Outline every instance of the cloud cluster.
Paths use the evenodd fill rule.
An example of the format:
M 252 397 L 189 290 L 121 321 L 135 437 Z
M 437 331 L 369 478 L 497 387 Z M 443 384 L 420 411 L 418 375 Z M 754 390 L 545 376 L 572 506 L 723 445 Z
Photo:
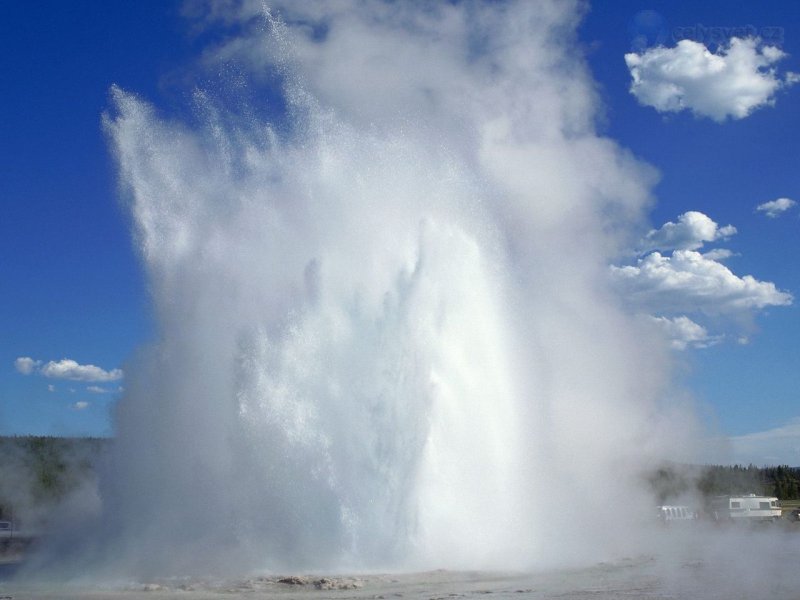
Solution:
M 638 260 L 637 264 L 611 268 L 614 278 L 628 296 L 643 306 L 657 306 L 666 311 L 698 311 L 713 315 L 726 314 L 730 315 L 753 309 L 760 309 L 771 305 L 782 306 L 792 304 L 792 294 L 778 290 L 774 283 L 760 281 L 749 275 L 739 277 L 724 265 L 693 250 L 675 250 L 670 257 L 655 251 Z
M 44 363 L 40 360 L 35 360 L 29 357 L 18 357 L 14 363 L 16 370 L 23 375 L 29 375 L 36 373 L 47 378 L 89 382 L 107 382 L 121 380 L 125 374 L 119 368 L 108 371 L 91 364 L 83 365 L 71 359 L 65 359 Z
M 795 200 L 783 197 L 775 200 L 766 202 L 761 204 L 756 207 L 756 211 L 763 212 L 767 217 L 776 218 L 792 208 L 797 204 Z
M 774 105 L 776 92 L 797 82 L 797 74 L 789 73 L 782 78 L 773 66 L 787 55 L 775 46 L 765 46 L 756 38 L 733 38 L 727 46 L 722 46 L 714 53 L 701 43 L 690 40 L 681 40 L 675 47 L 669 48 L 661 46 L 649 49 L 641 53 L 628 53 L 624 57 L 633 80 L 630 89 L 641 105 L 654 107 L 658 112 L 677 112 L 689 110 L 699 117 L 708 117 L 720 123 L 729 118 L 742 119 L 761 107 Z
M 736 233 L 736 228 L 731 225 L 722 227 L 705 214 L 695 211 L 689 211 L 679 216 L 676 222 L 669 222 L 657 229 L 652 229 L 639 244 L 639 255 L 634 265 L 611 266 L 612 280 L 618 291 L 638 310 L 654 316 L 654 321 L 671 341 L 672 347 L 679 350 L 705 347 L 718 343 L 724 336 L 710 333 L 706 326 L 695 321 L 700 318 L 715 319 L 723 317 L 735 322 L 740 322 L 759 310 L 772 306 L 786 306 L 793 302 L 792 294 L 779 290 L 773 282 L 761 281 L 750 275 L 739 276 L 720 262 L 734 255 L 728 249 L 716 248 L 703 253 L 698 251 L 707 243 L 724 240 Z M 698 315 L 693 319 L 686 314 Z

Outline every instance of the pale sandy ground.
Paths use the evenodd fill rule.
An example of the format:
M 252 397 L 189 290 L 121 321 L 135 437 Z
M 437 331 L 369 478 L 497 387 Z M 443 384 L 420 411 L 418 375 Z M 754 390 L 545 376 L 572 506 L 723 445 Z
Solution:
M 451 600 L 475 598 L 560 598 L 564 599 L 647 598 L 664 598 L 695 597 L 678 595 L 654 574 L 647 560 L 600 565 L 588 569 L 560 570 L 530 574 L 512 574 L 442 571 L 407 574 L 390 574 L 328 577 L 322 585 L 314 585 L 322 577 L 309 577 L 306 584 L 280 584 L 277 577 L 255 577 L 246 579 L 221 581 L 177 580 L 88 588 L 5 582 L 0 585 L 0 599 L 26 600 L 31 599 L 116 599 L 135 600 L 178 599 L 187 600 L 255 598 L 334 600 L 387 600 L 406 599 Z
M 437 571 L 397 574 L 325 575 L 296 575 L 293 582 L 279 582 L 288 575 L 270 575 L 214 580 L 174 578 L 132 583 L 63 585 L 18 581 L 13 578 L 13 565 L 0 565 L 0 600 L 58 599 L 181 600 L 230 599 L 321 600 L 418 600 L 522 599 L 526 598 L 572 600 L 641 599 L 800 600 L 800 532 L 735 532 L 696 532 L 665 536 L 657 540 L 654 553 L 578 568 L 563 568 L 524 573 Z
M 330 577 L 320 590 L 311 577 L 308 584 L 284 584 L 271 577 L 221 581 L 178 580 L 110 586 L 83 587 L 12 583 L 0 584 L 0 598 L 7 600 L 50 599 L 108 599 L 135 600 L 180 599 L 184 600 L 268 598 L 278 600 L 298 599 L 303 600 L 386 600 L 405 599 L 450 600 L 490 597 L 498 599 L 555 598 L 566 600 L 635 598 L 640 599 L 680 599 L 711 598 L 715 599 L 800 598 L 800 591 L 794 578 L 754 586 L 749 582 L 728 580 L 698 564 L 685 564 L 683 577 L 666 577 L 654 559 L 638 559 L 580 569 L 554 570 L 540 573 L 512 574 L 441 571 L 410 574 Z

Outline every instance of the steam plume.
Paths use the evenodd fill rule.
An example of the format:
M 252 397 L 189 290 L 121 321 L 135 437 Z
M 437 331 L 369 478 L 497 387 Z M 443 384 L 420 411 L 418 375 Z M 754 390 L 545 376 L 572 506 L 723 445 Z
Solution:
M 665 380 L 663 344 L 652 330 L 628 317 L 608 289 L 607 266 L 640 226 L 655 174 L 593 129 L 598 105 L 586 66 L 574 49 L 581 4 L 567 2 L 426 4 L 369 2 L 278 2 L 267 12 L 253 2 L 193 8 L 192 16 L 207 27 L 229 27 L 227 38 L 204 54 L 205 66 L 225 76 L 195 92 L 192 122 L 171 121 L 131 93 L 113 88 L 113 113 L 106 120 L 157 312 L 160 337 L 126 368 L 126 396 L 118 406 L 116 454 L 100 488 L 104 503 L 101 547 L 130 573 L 182 572 L 209 568 L 513 568 L 602 558 L 630 548 L 629 525 L 652 501 L 637 483 L 640 469 L 660 455 L 669 425 L 657 411 Z M 597 506 L 626 506 L 598 518 L 579 509 L 589 496 Z

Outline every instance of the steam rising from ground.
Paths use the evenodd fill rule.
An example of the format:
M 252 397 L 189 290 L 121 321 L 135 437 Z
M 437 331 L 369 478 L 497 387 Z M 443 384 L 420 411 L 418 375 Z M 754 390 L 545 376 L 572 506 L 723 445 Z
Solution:
M 520 568 L 604 559 L 635 548 L 630 524 L 646 517 L 653 502 L 639 483 L 642 468 L 686 445 L 658 408 L 666 374 L 663 342 L 649 327 L 628 317 L 608 289 L 607 266 L 640 233 L 654 173 L 594 130 L 598 99 L 573 35 L 582 5 L 565 2 L 458 4 L 286 2 L 264 14 L 260 6 L 223 4 L 193 15 L 207 26 L 231 28 L 224 42 L 206 51 L 206 66 L 225 73 L 226 89 L 210 84 L 195 93 L 195 122 L 171 122 L 134 94 L 113 89 L 114 113 L 106 119 L 157 313 L 161 336 L 127 368 L 126 396 L 119 406 L 114 458 L 99 488 L 104 504 L 97 553 L 128 574 L 175 573 L 217 569 Z

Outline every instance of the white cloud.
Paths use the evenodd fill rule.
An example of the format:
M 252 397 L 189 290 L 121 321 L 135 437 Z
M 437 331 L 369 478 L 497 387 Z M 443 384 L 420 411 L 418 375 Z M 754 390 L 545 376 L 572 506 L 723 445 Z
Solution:
M 612 278 L 622 293 L 635 303 L 653 312 L 674 312 L 681 313 L 699 311 L 709 314 L 734 314 L 770 306 L 782 306 L 792 304 L 792 294 L 778 290 L 773 283 L 760 281 L 749 275 L 738 277 L 725 266 L 693 250 L 676 250 L 668 257 L 656 251 L 639 260 L 636 266 L 611 267 Z
M 47 387 L 48 391 L 51 392 L 55 392 L 56 390 L 56 389 L 55 385 L 51 384 L 50 383 Z
M 37 361 L 29 357 L 20 357 L 15 360 L 14 365 L 18 372 L 24 375 L 30 375 L 41 363 L 41 361 Z
M 20 357 L 15 360 L 15 368 L 22 374 L 29 375 L 35 372 L 47 378 L 92 382 L 106 382 L 120 380 L 125 375 L 121 369 L 115 369 L 108 371 L 94 365 L 82 365 L 71 359 L 63 359 L 59 361 L 50 361 L 44 364 L 39 360 L 35 360 L 29 357 Z
M 49 378 L 64 379 L 79 381 L 104 382 L 122 379 L 124 373 L 119 369 L 115 369 L 108 371 L 94 365 L 81 365 L 75 361 L 70 359 L 63 359 L 59 361 L 51 361 L 43 365 L 39 370 L 42 375 Z
M 674 318 L 662 317 L 651 317 L 665 333 L 671 341 L 671 346 L 677 350 L 684 350 L 689 347 L 700 348 L 705 348 L 715 344 L 722 340 L 720 336 L 710 336 L 707 329 L 685 316 L 679 316 Z
M 712 441 L 712 445 L 716 450 L 714 460 L 735 464 L 778 465 L 784 464 L 792 466 L 800 466 L 800 419 L 794 419 L 787 424 L 764 431 L 751 433 Z
M 87 391 L 97 394 L 106 394 L 113 393 L 113 390 L 109 390 L 109 389 L 98 386 L 88 386 Z
M 640 104 L 653 107 L 660 112 L 677 112 L 689 109 L 697 116 L 706 116 L 720 123 L 729 117 L 736 119 L 744 118 L 760 107 L 773 105 L 775 92 L 797 82 L 798 78 L 791 73 L 781 79 L 772 65 L 787 55 L 773 46 L 762 46 L 757 38 L 733 38 L 728 46 L 721 47 L 714 54 L 702 43 L 682 39 L 674 48 L 658 47 L 649 49 L 640 54 L 630 53 L 624 57 L 633 79 L 630 90 Z
M 646 236 L 642 243 L 641 253 L 653 250 L 665 251 L 678 249 L 683 250 L 696 250 L 702 247 L 704 243 L 725 239 L 735 234 L 737 230 L 731 224 L 721 227 L 707 215 L 697 211 L 689 211 L 678 216 L 678 222 L 668 222 L 659 229 L 653 229 Z
M 756 208 L 757 211 L 764 212 L 769 218 L 775 218 L 790 209 L 796 205 L 796 201 L 788 198 L 778 198 L 778 199 L 760 204 Z
M 702 253 L 703 257 L 709 260 L 718 261 L 722 261 L 736 255 L 728 249 L 721 249 L 714 249 L 707 252 Z
M 630 305 L 650 316 L 670 340 L 673 349 L 700 348 L 716 344 L 727 338 L 746 344 L 748 339 L 735 331 L 712 333 L 703 325 L 690 318 L 689 314 L 702 314 L 708 317 L 726 317 L 729 322 L 746 322 L 751 313 L 769 306 L 780 306 L 792 304 L 792 294 L 780 290 L 771 282 L 760 281 L 749 275 L 739 277 L 721 262 L 737 254 L 725 248 L 717 248 L 704 252 L 698 252 L 705 244 L 726 239 L 737 231 L 733 225 L 720 226 L 708 216 L 698 211 L 688 211 L 678 217 L 677 222 L 668 222 L 658 229 L 651 229 L 639 244 L 639 259 L 635 265 L 611 266 L 612 282 Z
M 73 404 L 69 405 L 74 410 L 79 411 L 84 410 L 90 406 L 90 403 L 86 401 L 78 401 Z

